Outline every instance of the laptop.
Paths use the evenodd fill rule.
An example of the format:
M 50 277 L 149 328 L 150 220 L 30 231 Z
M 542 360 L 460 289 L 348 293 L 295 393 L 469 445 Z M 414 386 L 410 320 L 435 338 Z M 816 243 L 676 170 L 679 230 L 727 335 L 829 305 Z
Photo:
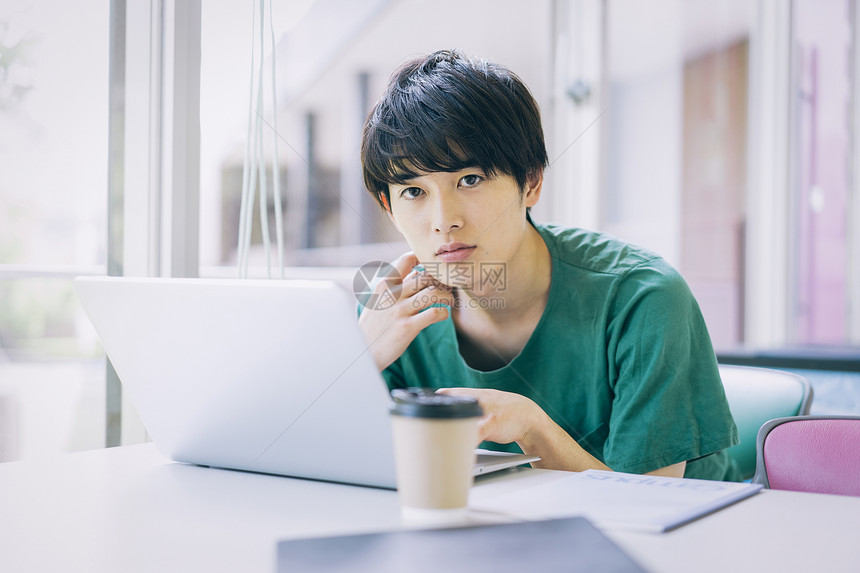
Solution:
M 79 277 L 74 280 L 75 289 L 122 384 L 156 447 L 167 457 L 184 463 L 394 489 L 396 485 L 389 413 L 390 395 L 357 324 L 355 297 L 335 282 L 318 280 L 275 280 Z M 474 471 L 476 475 L 537 461 L 538 457 L 482 451 Z

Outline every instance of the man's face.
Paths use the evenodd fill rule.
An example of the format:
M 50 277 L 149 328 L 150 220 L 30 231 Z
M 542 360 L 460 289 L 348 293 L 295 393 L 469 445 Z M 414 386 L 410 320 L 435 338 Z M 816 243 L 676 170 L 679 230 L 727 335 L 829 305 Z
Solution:
M 469 168 L 458 171 L 426 173 L 404 183 L 389 185 L 390 211 L 394 224 L 403 235 L 426 270 L 439 281 L 449 286 L 462 288 L 479 294 L 487 289 L 481 278 L 495 267 L 497 272 L 513 261 L 524 241 L 529 224 L 526 219 L 526 208 L 535 204 L 539 196 L 542 179 L 539 175 L 522 193 L 513 177 L 502 175 L 490 178 L 480 168 Z

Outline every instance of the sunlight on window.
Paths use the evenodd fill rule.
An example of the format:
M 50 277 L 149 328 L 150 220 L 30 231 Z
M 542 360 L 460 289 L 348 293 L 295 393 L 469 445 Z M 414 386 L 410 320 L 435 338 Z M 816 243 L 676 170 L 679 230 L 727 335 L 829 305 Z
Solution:
M 107 0 L 89 0 L 72 4 L 36 0 L 5 2 L 0 9 L 0 174 L 0 318 L 0 461 L 103 446 L 104 400 L 104 359 L 88 321 L 83 316 L 69 280 L 75 275 L 104 272 L 106 235 L 108 6 Z

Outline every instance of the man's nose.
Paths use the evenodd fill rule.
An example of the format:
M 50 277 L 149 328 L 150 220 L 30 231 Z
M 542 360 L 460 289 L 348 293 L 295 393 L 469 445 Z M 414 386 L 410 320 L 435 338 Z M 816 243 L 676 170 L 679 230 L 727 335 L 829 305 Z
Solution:
M 437 196 L 434 206 L 433 213 L 433 227 L 436 232 L 441 233 L 448 233 L 455 229 L 462 228 L 463 222 L 459 207 L 456 201 L 450 198 Z

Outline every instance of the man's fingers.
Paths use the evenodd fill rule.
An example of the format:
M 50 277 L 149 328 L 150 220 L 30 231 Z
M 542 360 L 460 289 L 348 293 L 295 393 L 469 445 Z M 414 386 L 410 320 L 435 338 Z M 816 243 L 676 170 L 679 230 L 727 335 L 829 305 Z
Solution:
M 391 291 L 397 301 L 398 301 L 404 288 L 400 282 L 387 277 L 377 281 L 373 286 L 373 292 L 378 295 L 383 293 L 387 290 Z
M 447 319 L 449 310 L 444 307 L 433 307 L 418 313 L 409 319 L 410 325 L 418 331 L 422 330 L 430 325 Z
M 390 263 L 399 273 L 400 277 L 406 277 L 412 269 L 414 267 L 420 263 L 414 252 L 410 251 L 405 253 Z
M 377 299 L 383 296 L 388 299 L 387 290 L 394 301 L 400 300 L 404 289 L 404 278 L 419 261 L 413 252 L 407 252 L 396 259 L 390 264 L 390 268 L 383 267 L 381 270 L 387 271 L 377 278 L 372 285 L 372 289 L 373 293 Z M 414 293 L 410 290 L 405 296 L 410 296 Z
M 410 296 L 423 290 L 432 288 L 439 292 L 444 291 L 451 293 L 453 289 L 437 280 L 432 274 L 425 270 L 412 269 L 414 270 L 403 278 L 404 296 Z
M 414 270 L 403 278 L 403 296 L 410 297 L 416 293 L 433 286 L 433 282 L 431 281 L 429 276 L 426 272 Z
M 391 263 L 399 274 L 399 278 L 403 285 L 403 296 L 410 296 L 415 293 L 427 288 L 434 287 L 438 289 L 451 291 L 451 288 L 438 280 L 430 273 L 423 269 L 416 269 L 420 262 L 414 252 L 406 252 Z
M 443 304 L 453 308 L 455 303 L 453 293 L 446 289 L 440 289 L 436 287 L 428 287 L 411 295 L 409 299 L 409 304 L 414 312 L 419 312 L 436 304 Z M 408 292 L 405 288 L 404 296 L 409 296 Z

